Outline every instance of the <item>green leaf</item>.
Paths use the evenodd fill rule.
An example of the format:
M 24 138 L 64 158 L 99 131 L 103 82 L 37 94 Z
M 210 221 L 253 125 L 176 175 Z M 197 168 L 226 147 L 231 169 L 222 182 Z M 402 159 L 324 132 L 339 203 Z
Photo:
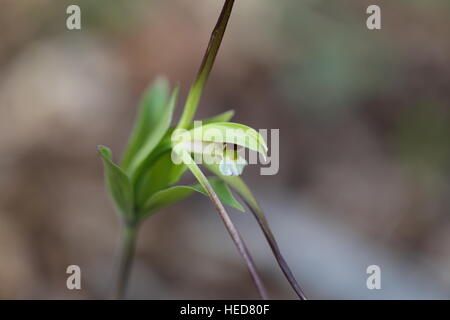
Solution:
M 145 202 L 153 193 L 176 183 L 181 177 L 186 170 L 186 166 L 183 164 L 176 164 L 172 162 L 171 155 L 171 151 L 169 150 L 160 155 L 157 159 L 140 174 L 135 184 L 136 200 L 138 207 L 141 207 Z
M 174 129 L 173 128 L 169 128 L 164 136 L 159 143 L 149 155 L 141 163 L 137 169 L 132 172 L 131 179 L 133 185 L 140 179 L 143 172 L 150 168 L 157 159 L 167 151 L 171 150 L 171 136 Z
M 191 186 L 174 186 L 159 191 L 155 193 L 149 198 L 144 207 L 140 212 L 140 220 L 154 213 L 162 208 L 184 199 L 189 196 L 194 192 L 198 192 L 203 194 L 208 195 L 205 189 L 199 184 Z M 214 177 L 209 179 L 209 182 L 221 201 L 230 206 L 241 211 L 245 211 L 240 203 L 235 199 L 229 189 L 223 181 Z
M 129 167 L 134 157 L 145 143 L 145 142 L 150 135 L 153 135 L 158 123 L 163 116 L 169 97 L 169 85 L 166 79 L 162 78 L 159 78 L 146 90 L 141 101 L 137 117 L 136 118 L 135 125 L 130 136 L 130 138 L 123 154 L 121 164 L 125 170 Z
M 204 125 L 178 135 L 176 141 L 176 143 L 184 141 L 202 141 L 206 142 L 229 143 L 236 144 L 261 153 L 264 156 L 266 156 L 267 146 L 262 136 L 255 130 L 247 126 L 240 124 L 228 122 L 218 122 Z
M 132 186 L 128 177 L 122 169 L 112 162 L 112 153 L 110 149 L 104 146 L 99 146 L 98 149 L 103 161 L 104 167 L 105 182 L 109 193 L 118 211 L 124 219 L 132 220 L 134 216 L 133 203 L 134 199 Z
M 154 194 L 148 199 L 143 208 L 139 212 L 139 218 L 141 221 L 145 218 L 156 212 L 164 207 L 168 206 L 177 202 L 187 197 L 192 194 L 195 190 L 191 187 L 187 186 L 174 186 L 159 191 Z
M 134 171 L 139 169 L 140 166 L 147 158 L 158 145 L 165 135 L 169 128 L 172 119 L 173 113 L 176 103 L 179 90 L 177 87 L 173 92 L 169 101 L 165 107 L 157 120 L 153 125 L 150 133 L 142 146 L 133 158 L 128 171 L 133 175 Z
M 219 114 L 213 117 L 202 120 L 199 120 L 203 123 L 201 124 L 204 125 L 219 122 L 226 122 L 230 121 L 233 117 L 235 113 L 234 110 L 229 110 L 229 111 Z M 189 126 L 189 130 L 194 128 L 194 125 L 193 122 L 191 126 Z

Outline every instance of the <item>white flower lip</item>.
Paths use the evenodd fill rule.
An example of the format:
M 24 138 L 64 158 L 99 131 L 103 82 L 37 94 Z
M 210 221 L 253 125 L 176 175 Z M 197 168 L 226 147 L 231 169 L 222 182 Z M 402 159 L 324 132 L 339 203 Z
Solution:
M 243 158 L 239 156 L 235 159 L 233 154 L 231 156 L 226 152 L 223 157 L 219 164 L 219 169 L 222 174 L 226 176 L 237 176 L 241 175 L 243 171 L 245 166 L 247 165 L 247 161 Z

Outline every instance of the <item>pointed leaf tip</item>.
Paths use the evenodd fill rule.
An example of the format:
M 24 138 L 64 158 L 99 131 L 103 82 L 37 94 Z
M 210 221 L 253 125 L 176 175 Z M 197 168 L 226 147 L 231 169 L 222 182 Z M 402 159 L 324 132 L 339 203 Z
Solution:
M 134 214 L 133 209 L 133 202 L 134 198 L 132 185 L 128 177 L 121 168 L 112 162 L 112 151 L 107 147 L 101 145 L 97 147 L 103 161 L 104 169 L 105 182 L 108 192 L 121 216 L 125 219 L 132 219 Z

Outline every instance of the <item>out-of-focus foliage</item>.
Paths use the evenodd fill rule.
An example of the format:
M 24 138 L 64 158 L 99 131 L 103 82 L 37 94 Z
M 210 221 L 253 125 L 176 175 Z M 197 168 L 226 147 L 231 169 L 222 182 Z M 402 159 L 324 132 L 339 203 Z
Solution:
M 441 105 L 435 104 L 431 99 L 423 103 L 412 105 L 410 109 L 404 110 L 400 117 L 397 130 L 397 144 L 398 150 L 404 161 L 408 164 L 412 166 L 414 170 L 430 170 L 438 173 L 449 174 L 450 164 L 450 115 L 446 109 Z

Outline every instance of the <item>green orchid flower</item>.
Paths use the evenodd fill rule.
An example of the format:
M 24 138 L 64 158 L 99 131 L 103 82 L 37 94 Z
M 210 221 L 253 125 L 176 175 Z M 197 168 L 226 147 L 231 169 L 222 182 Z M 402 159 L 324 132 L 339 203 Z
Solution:
M 114 162 L 111 150 L 104 146 L 98 147 L 104 166 L 106 187 L 122 223 L 122 248 L 118 276 L 113 297 L 123 298 L 132 260 L 136 239 L 140 224 L 147 218 L 164 208 L 182 200 L 196 192 L 208 196 L 217 210 L 245 262 L 262 298 L 267 298 L 267 294 L 248 250 L 225 209 L 224 204 L 241 211 L 246 211 L 233 195 L 231 188 L 242 198 L 255 216 L 265 235 L 282 270 L 301 299 L 306 298 L 283 258 L 261 209 L 250 191 L 240 177 L 247 162 L 239 153 L 237 147 L 254 151 L 266 158 L 267 146 L 263 138 L 256 130 L 241 124 L 229 122 L 235 113 L 231 110 L 200 122 L 193 121 L 205 85 L 219 49 L 235 0 L 226 0 L 218 22 L 212 34 L 209 45 L 196 80 L 190 90 L 180 120 L 176 126 L 171 126 L 172 119 L 178 96 L 178 88 L 170 90 L 168 81 L 163 78 L 157 79 L 144 94 L 129 141 L 119 163 Z M 189 170 L 199 183 L 189 185 L 181 185 L 177 184 L 182 177 Z M 197 163 L 198 157 L 212 175 L 207 178 Z
M 262 136 L 255 130 L 244 125 L 230 122 L 216 122 L 198 126 L 188 131 L 182 130 L 175 130 L 172 136 L 172 140 L 173 152 L 179 155 L 183 150 L 195 155 L 201 155 L 204 162 L 208 164 L 218 164 L 220 172 L 225 176 L 229 176 L 233 175 L 237 176 L 242 174 L 244 167 L 248 164 L 246 160 L 238 154 L 237 146 L 246 148 L 260 153 L 264 159 L 266 158 L 267 146 Z M 226 145 L 233 145 L 233 150 L 229 150 Z

